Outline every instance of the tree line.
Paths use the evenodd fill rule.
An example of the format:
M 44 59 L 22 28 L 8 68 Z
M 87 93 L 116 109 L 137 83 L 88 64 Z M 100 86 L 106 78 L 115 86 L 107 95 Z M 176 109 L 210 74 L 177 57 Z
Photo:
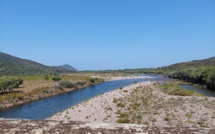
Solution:
M 180 79 L 185 81 L 194 83 L 204 85 L 209 89 L 215 90 L 215 68 L 188 68 L 186 69 L 171 70 L 167 70 L 163 71 L 163 74 L 172 78 Z

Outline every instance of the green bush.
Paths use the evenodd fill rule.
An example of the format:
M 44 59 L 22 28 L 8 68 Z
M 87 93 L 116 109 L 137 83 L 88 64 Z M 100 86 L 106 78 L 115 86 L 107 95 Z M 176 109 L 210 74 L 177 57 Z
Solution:
M 113 98 L 113 103 L 117 103 L 119 101 L 115 98 Z
M 4 78 L 6 79 L 1 79 L 0 82 L 0 91 L 2 92 L 6 92 L 6 91 L 10 92 L 13 91 L 14 88 L 18 88 L 22 83 L 23 85 L 23 79 L 18 78 L 14 79 L 16 78 Z
M 120 107 L 124 108 L 125 106 L 125 104 L 121 102 L 120 102 L 116 105 L 119 107 Z
M 62 78 L 58 76 L 53 76 L 52 79 L 54 81 L 60 81 Z
M 121 118 L 129 117 L 130 116 L 126 113 L 121 113 L 120 115 L 120 119 Z
M 96 78 L 95 80 L 95 78 L 90 78 L 90 82 L 93 83 L 95 83 Z
M 81 85 L 82 86 L 86 84 L 86 82 L 78 81 L 80 82 L 76 82 L 75 85 L 78 85 L 76 86 Z
M 76 86 L 71 82 L 69 81 L 62 81 L 58 84 L 61 84 L 59 85 L 65 88 L 72 88 Z
M 119 123 L 130 123 L 130 120 L 126 118 L 120 118 L 116 121 Z

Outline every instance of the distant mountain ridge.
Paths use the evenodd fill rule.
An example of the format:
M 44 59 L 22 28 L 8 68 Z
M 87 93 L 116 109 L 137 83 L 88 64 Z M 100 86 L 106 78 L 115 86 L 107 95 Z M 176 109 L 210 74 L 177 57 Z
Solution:
M 0 52 L 0 75 L 16 75 L 33 74 L 51 73 L 60 73 L 73 72 L 78 70 L 76 69 L 71 69 L 73 68 L 67 69 L 65 68 L 60 66 L 52 67 L 41 64 L 30 60 L 24 59 L 19 58 L 5 53 Z
M 69 70 L 73 71 L 77 71 L 79 70 L 70 65 L 66 64 L 62 65 L 56 67 L 58 67 Z

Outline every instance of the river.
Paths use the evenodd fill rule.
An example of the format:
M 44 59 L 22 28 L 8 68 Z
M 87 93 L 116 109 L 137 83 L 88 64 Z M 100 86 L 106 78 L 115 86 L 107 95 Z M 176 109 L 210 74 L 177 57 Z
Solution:
M 41 119 L 45 119 L 72 106 L 76 105 L 88 99 L 96 96 L 113 90 L 119 88 L 132 84 L 136 82 L 151 81 L 158 81 L 160 82 L 173 80 L 162 76 L 154 75 L 146 75 L 154 78 L 129 79 L 112 81 L 107 81 L 103 83 L 85 88 L 77 90 L 71 92 L 58 95 L 45 99 L 34 102 L 20 106 L 16 107 L 0 112 L 0 118 L 16 118 L 33 119 L 37 119 L 37 120 Z
M 149 78 L 147 79 L 128 79 L 124 80 L 108 81 L 105 82 L 97 85 L 77 90 L 71 92 L 58 95 L 45 99 L 44 99 L 21 106 L 16 107 L 0 112 L 0 118 L 14 118 L 35 119 L 45 119 L 52 115 L 62 111 L 70 107 L 78 104 L 88 99 L 112 90 L 126 86 L 132 84 L 136 82 L 140 82 L 154 80 Z

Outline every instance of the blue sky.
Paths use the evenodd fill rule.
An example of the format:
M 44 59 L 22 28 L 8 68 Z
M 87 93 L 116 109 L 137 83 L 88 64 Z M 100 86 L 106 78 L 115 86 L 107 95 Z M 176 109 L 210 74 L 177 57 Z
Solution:
M 215 0 L 0 0 L 0 51 L 19 57 L 36 61 L 46 65 L 54 65 L 69 64 L 81 70 L 125 69 L 128 68 L 139 68 L 158 67 L 168 65 L 179 62 L 207 58 L 215 56 Z

